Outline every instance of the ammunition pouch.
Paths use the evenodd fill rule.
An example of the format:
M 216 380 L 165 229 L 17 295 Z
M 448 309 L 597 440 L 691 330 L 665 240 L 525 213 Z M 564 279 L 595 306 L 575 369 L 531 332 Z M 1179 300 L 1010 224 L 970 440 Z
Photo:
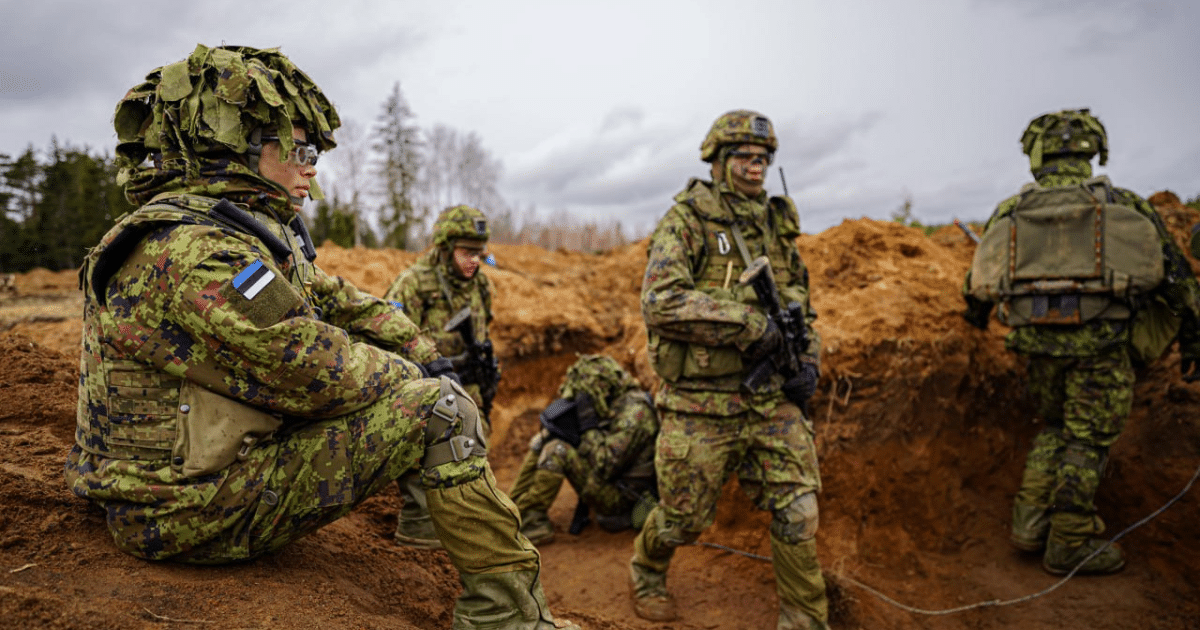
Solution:
M 666 339 L 651 331 L 648 335 L 648 355 L 653 367 L 660 377 L 669 382 L 676 382 L 682 379 L 703 379 L 716 378 L 741 374 L 745 369 L 746 365 L 739 350 L 733 346 L 712 347 Z

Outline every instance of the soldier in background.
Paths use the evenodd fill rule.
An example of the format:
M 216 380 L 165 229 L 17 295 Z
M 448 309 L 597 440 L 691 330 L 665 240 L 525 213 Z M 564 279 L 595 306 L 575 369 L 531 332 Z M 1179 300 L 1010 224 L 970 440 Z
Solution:
M 203 564 L 229 563 L 267 554 L 341 517 L 409 470 L 419 469 L 437 534 L 461 577 L 463 592 L 454 606 L 454 628 L 557 628 L 542 594 L 539 553 L 520 533 L 515 506 L 497 489 L 485 456 L 478 411 L 435 348 L 399 310 L 324 272 L 312 262 L 316 254 L 298 211 L 306 196 L 314 195 L 318 154 L 335 146 L 333 132 L 340 124 L 333 106 L 312 80 L 275 49 L 199 46 L 187 59 L 155 69 L 119 103 L 115 116 L 119 181 L 138 210 L 121 218 L 90 253 L 80 272 L 85 304 L 76 442 L 64 471 L 70 490 L 104 508 L 111 534 L 119 548 L 140 558 Z
M 691 180 L 659 223 L 650 240 L 641 303 L 648 334 L 648 358 L 664 383 L 656 396 L 660 425 L 655 458 L 660 500 L 636 538 L 630 578 L 634 610 L 643 618 L 659 621 L 676 617 L 676 605 L 666 586 L 667 569 L 676 547 L 694 542 L 712 522 L 725 480 L 733 472 L 756 506 L 771 513 L 770 538 L 780 604 L 778 629 L 827 628 L 827 597 L 814 541 L 818 525 L 817 493 L 820 483 L 813 427 L 800 408 L 816 390 L 821 343 L 812 323 L 807 272 L 794 240 L 800 234 L 797 210 L 790 197 L 768 197 L 763 188 L 778 142 L 770 120 L 754 111 L 736 110 L 718 117 L 701 146 L 700 159 L 711 164 L 712 181 Z M 783 331 L 766 312 L 754 290 L 737 282 L 741 272 L 762 255 L 769 259 L 782 303 L 789 304 L 797 330 Z M 776 372 L 752 388 L 746 381 L 759 367 L 784 355 L 798 358 L 798 373 L 787 378 Z
M 999 205 L 988 222 L 964 286 L 967 322 L 986 330 L 992 307 L 998 303 L 997 318 L 1014 329 L 1006 338 L 1007 348 L 1028 357 L 1029 388 L 1046 426 L 1035 438 L 1013 506 L 1011 541 L 1018 549 L 1043 553 L 1043 568 L 1053 574 L 1066 574 L 1079 565 L 1081 572 L 1103 574 L 1117 571 L 1126 563 L 1120 548 L 1095 538 L 1105 530 L 1093 502 L 1111 447 L 1121 433 L 1131 409 L 1135 376 L 1133 362 L 1154 360 L 1178 335 L 1185 375 L 1200 361 L 1200 289 L 1189 265 L 1152 206 L 1133 192 L 1112 186 L 1107 177 L 1093 177 L 1090 160 L 1099 153 L 1101 166 L 1107 162 L 1107 139 L 1104 127 L 1086 108 L 1044 114 L 1031 122 L 1020 139 L 1036 181 Z
M 602 355 L 583 355 L 569 368 L 558 391 L 558 398 L 541 416 L 543 429 L 532 438 L 529 448 L 509 495 L 520 510 L 523 533 L 535 544 L 550 543 L 555 535 L 548 513 L 564 480 L 570 482 L 581 503 L 571 528 L 582 526 L 587 510 L 595 511 L 597 523 L 607 531 L 621 531 L 632 527 L 640 529 L 658 497 L 654 472 L 654 442 L 659 427 L 651 396 L 612 358 Z
M 447 208 L 437 218 L 433 227 L 433 247 L 396 277 L 384 297 L 399 306 L 427 337 L 433 339 L 440 354 L 450 360 L 464 387 L 481 411 L 482 429 L 485 436 L 490 434 L 490 408 L 499 383 L 499 370 L 489 337 L 494 289 L 491 279 L 479 269 L 491 231 L 488 222 L 480 210 L 464 205 Z M 399 479 L 400 494 L 403 500 L 395 537 L 401 544 L 421 548 L 439 548 L 440 544 L 433 527 L 418 473 L 414 472 Z M 454 329 L 446 330 L 449 323 Z

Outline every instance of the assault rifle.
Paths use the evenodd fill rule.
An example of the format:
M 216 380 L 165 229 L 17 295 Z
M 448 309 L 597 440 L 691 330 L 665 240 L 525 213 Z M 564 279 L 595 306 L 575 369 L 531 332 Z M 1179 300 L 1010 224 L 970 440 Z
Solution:
M 499 366 L 490 340 L 479 342 L 475 338 L 472 315 L 469 305 L 454 315 L 444 326 L 443 332 L 456 332 L 461 336 L 467 351 L 458 357 L 450 357 L 464 385 L 474 383 L 479 385 L 483 404 L 481 410 L 486 418 L 490 419 L 490 413 L 498 385 L 499 377 Z
M 775 323 L 782 335 L 781 348 L 752 367 L 742 384 L 750 391 L 754 391 L 766 383 L 773 374 L 779 373 L 786 382 L 801 375 L 800 354 L 807 350 L 809 343 L 808 334 L 802 305 L 794 302 L 783 308 L 769 259 L 763 255 L 754 260 L 739 278 L 739 284 L 752 286 L 760 304 L 766 308 L 767 314 Z M 807 400 L 792 400 L 801 406 L 808 416 Z

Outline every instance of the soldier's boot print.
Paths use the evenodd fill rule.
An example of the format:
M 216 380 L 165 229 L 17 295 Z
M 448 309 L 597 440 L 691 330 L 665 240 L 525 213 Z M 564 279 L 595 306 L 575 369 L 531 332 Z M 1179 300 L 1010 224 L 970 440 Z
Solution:
M 666 576 L 670 561 L 674 553 L 674 547 L 668 546 L 659 539 L 655 519 L 651 517 L 634 541 L 634 554 L 630 563 L 629 589 L 634 611 L 639 617 L 652 621 L 668 621 L 676 619 L 678 615 L 675 600 L 666 587 Z
M 1013 507 L 1010 540 L 1011 544 L 1016 548 L 1023 551 L 1032 552 L 1042 551 L 1045 547 L 1050 530 L 1050 520 L 1046 505 L 1030 505 L 1018 503 L 1014 503 Z
M 1068 512 L 1057 512 L 1051 515 L 1051 529 L 1043 559 L 1043 569 L 1054 575 L 1064 575 L 1079 567 L 1077 574 L 1109 574 L 1119 571 L 1125 564 L 1124 556 L 1119 546 L 1095 537 L 1104 531 L 1104 523 L 1097 515 Z
M 825 584 L 818 559 L 815 538 L 789 544 L 772 535 L 771 542 L 774 568 L 780 605 L 777 630 L 827 630 L 828 604 Z
M 405 475 L 396 481 L 403 504 L 400 510 L 395 536 L 396 543 L 410 547 L 428 549 L 438 549 L 442 546 L 434 529 L 428 507 L 425 489 L 421 486 L 420 475 L 417 471 Z

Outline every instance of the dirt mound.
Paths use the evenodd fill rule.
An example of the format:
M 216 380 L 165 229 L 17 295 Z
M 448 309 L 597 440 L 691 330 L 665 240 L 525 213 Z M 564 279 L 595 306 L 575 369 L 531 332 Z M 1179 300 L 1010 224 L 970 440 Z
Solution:
M 1016 605 L 932 617 L 899 610 L 859 587 L 861 581 L 911 606 L 938 610 L 986 600 L 1019 598 L 1056 582 L 1040 570 L 1038 559 L 1011 551 L 1006 542 L 1009 504 L 1037 421 L 1024 399 L 1024 365 L 1003 348 L 1003 326 L 980 332 L 962 321 L 959 289 L 974 246 L 953 226 L 926 236 L 917 229 L 863 218 L 798 239 L 810 276 L 824 346 L 821 389 L 813 402 L 824 481 L 819 549 L 830 587 L 835 628 L 1200 628 L 1198 565 L 1195 492 L 1123 540 L 1130 566 L 1114 577 L 1074 580 L 1046 597 Z M 78 297 L 69 274 L 38 271 L 18 278 L 18 295 L 0 297 L 0 499 L 0 616 L 21 627 L 86 628 L 191 627 L 190 621 L 216 628 L 446 628 L 458 581 L 443 552 L 399 549 L 389 541 L 399 503 L 393 492 L 371 499 L 352 515 L 268 558 L 236 566 L 202 568 L 141 562 L 115 551 L 104 530 L 102 514 L 63 488 L 61 468 L 74 426 Z M 645 242 L 599 255 L 494 245 L 498 265 L 485 271 L 497 282 L 495 340 L 505 372 L 495 406 L 492 464 L 503 487 L 510 482 L 543 408 L 577 352 L 607 352 L 632 369 L 648 388 L 657 384 L 647 362 L 638 297 L 645 261 Z M 672 567 L 671 583 L 685 616 L 673 625 L 651 624 L 633 617 L 624 583 L 634 533 L 609 534 L 592 527 L 577 537 L 564 534 L 542 550 L 547 594 L 556 610 L 591 629 L 772 627 L 775 613 L 774 577 L 768 562 L 702 546 L 681 548 Z M 1114 534 L 1161 506 L 1184 486 L 1200 462 L 1200 388 L 1180 382 L 1178 353 L 1172 352 L 1139 373 L 1135 408 L 1126 433 L 1114 448 L 1098 503 Z M 769 556 L 768 515 L 754 510 L 731 481 L 714 525 L 701 541 Z M 415 254 L 387 250 L 344 249 L 319 247 L 321 267 L 379 295 Z M 1162 192 L 1152 198 L 1181 244 L 1200 214 Z M 575 497 L 567 487 L 550 514 L 561 531 L 569 521 Z

